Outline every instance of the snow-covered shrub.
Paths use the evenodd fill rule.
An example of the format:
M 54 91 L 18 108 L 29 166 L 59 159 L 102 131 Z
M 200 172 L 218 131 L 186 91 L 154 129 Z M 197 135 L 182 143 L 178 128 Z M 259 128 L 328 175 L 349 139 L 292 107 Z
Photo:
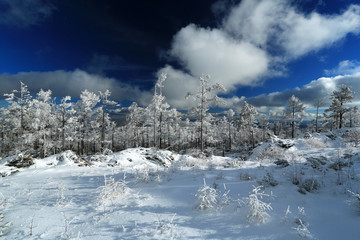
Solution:
M 220 202 L 219 200 L 221 206 L 225 206 L 230 205 L 230 204 L 232 201 L 230 195 L 229 197 L 230 190 L 227 190 L 225 183 L 223 186 L 224 188 L 224 192 L 220 198 Z
M 273 187 L 277 185 L 278 185 L 278 181 L 274 179 L 274 177 L 272 173 L 268 171 L 267 171 L 266 175 L 259 181 L 258 180 L 258 184 L 264 187 L 268 187 L 272 186 Z
M 306 221 L 306 216 L 304 207 L 299 207 L 298 205 L 298 210 L 297 215 L 294 216 L 294 215 L 290 209 L 290 206 L 288 206 L 285 212 L 285 214 L 283 222 L 286 223 L 296 224 L 296 227 L 292 227 L 300 237 L 312 239 L 313 237 L 308 228 L 309 224 Z
M 280 167 L 280 168 L 284 168 L 290 165 L 288 161 L 283 159 L 276 159 L 278 160 L 274 161 L 274 164 Z
M 296 160 L 297 156 L 293 154 L 291 155 L 291 159 L 289 163 L 291 164 L 292 170 L 288 173 L 290 173 L 291 182 L 295 185 L 299 185 L 302 181 L 302 176 L 303 172 L 302 172 L 300 167 Z
M 278 158 L 282 158 L 284 155 L 284 149 L 276 146 L 274 145 L 268 145 L 267 147 L 257 154 L 257 159 L 261 161 L 261 160 Z
M 313 148 L 324 148 L 328 145 L 320 139 L 319 138 L 315 138 L 311 137 L 312 138 L 302 139 L 302 141 L 308 146 L 306 147 Z
M 336 171 L 343 171 L 341 170 L 345 167 L 351 167 L 354 163 L 351 161 L 345 161 L 340 159 L 335 162 L 329 165 L 329 169 L 330 168 Z
M 295 219 L 294 223 L 298 225 L 292 229 L 295 229 L 297 233 L 300 237 L 312 239 L 313 237 L 308 228 L 309 224 L 306 221 L 306 217 L 305 208 L 303 207 L 298 206 L 298 215 Z
M 204 210 L 211 209 L 216 207 L 218 203 L 218 195 L 217 190 L 207 185 L 205 180 L 204 178 L 204 183 L 203 187 L 199 188 L 196 195 L 195 195 L 197 198 L 197 202 L 195 206 L 195 209 L 203 211 L 201 210 Z
M 295 229 L 297 233 L 300 237 L 312 239 L 313 237 L 312 235 L 305 224 L 303 223 L 301 219 L 298 219 L 298 223 L 297 221 L 298 226 L 293 228 L 294 229 Z
M 141 183 L 148 183 L 152 180 L 151 179 L 149 172 L 149 169 L 146 168 L 141 170 L 137 169 L 136 170 L 136 182 Z
M 162 219 L 161 216 L 157 215 L 157 220 L 155 223 L 156 226 L 154 235 L 153 237 L 157 239 L 176 239 L 175 233 L 174 231 L 176 227 L 176 224 L 173 223 L 176 214 L 174 214 L 171 219 L 167 222 Z
M 357 147 L 359 145 L 360 139 L 360 130 L 358 129 L 350 129 L 352 130 L 347 130 L 345 134 L 342 136 L 346 141 L 354 144 L 354 147 Z
M 298 191 L 301 193 L 306 194 L 306 192 L 310 192 L 311 193 L 316 192 L 319 188 L 320 190 L 321 184 L 315 179 L 305 179 L 305 181 L 300 184 Z
M 191 157 L 202 159 L 206 158 L 206 156 L 201 150 L 197 149 L 186 149 L 186 150 L 185 154 L 188 155 L 193 156 Z
M 63 205 L 66 203 L 65 193 L 64 195 L 66 188 L 66 186 L 62 184 L 58 186 L 58 199 L 56 204 L 54 205 L 58 206 Z
M 358 193 L 353 192 L 349 190 L 347 190 L 351 195 L 354 199 L 353 201 L 350 201 L 350 203 L 359 207 L 360 209 L 360 194 Z
M 240 180 L 245 181 L 250 181 L 254 179 L 256 177 L 251 176 L 247 171 L 240 171 L 238 174 Z
M 155 178 L 156 183 L 160 184 L 162 181 L 160 174 L 157 174 Z
M 3 236 L 7 235 L 10 231 L 10 227 L 14 224 L 11 222 L 4 222 L 4 216 L 2 212 L 0 212 L 0 239 Z M 2 199 L 0 205 L 1 208 L 5 207 L 7 202 L 7 200 L 1 192 L 0 191 L 0 196 Z
M 231 160 L 226 163 L 228 164 L 224 166 L 227 168 L 239 168 L 241 165 L 245 160 L 240 158 L 232 158 Z
M 291 212 L 290 207 L 289 204 L 286 210 L 285 209 L 285 214 L 283 218 L 282 222 L 287 223 L 291 222 L 292 221 L 291 218 L 292 210 Z
M 342 157 L 341 150 L 342 149 L 339 149 L 337 154 L 336 161 L 330 164 L 328 167 L 336 171 L 337 173 L 337 182 L 335 182 L 339 185 L 342 185 L 344 182 L 344 177 L 343 168 L 347 167 L 351 168 L 354 164 L 354 162 L 350 160 L 348 160 Z
M 8 166 L 20 168 L 25 168 L 29 167 L 34 164 L 34 162 L 32 156 L 29 154 L 20 153 L 6 164 Z
M 102 154 L 105 155 L 109 155 L 113 154 L 113 151 L 107 148 L 104 149 Z
M 145 153 L 145 158 L 149 161 L 161 166 L 166 167 L 170 166 L 172 161 L 174 160 L 174 157 L 171 155 L 169 156 L 166 151 L 157 151 L 154 149 L 147 149 Z
M 73 221 L 77 220 L 77 217 L 75 217 L 70 220 L 67 217 L 64 212 L 61 212 L 63 216 L 64 220 L 64 229 L 62 234 L 61 235 L 63 239 L 71 239 L 75 240 L 79 239 L 80 240 L 82 235 L 79 231 L 76 238 L 73 238 L 70 233 L 70 225 Z
M 102 154 L 94 154 L 96 155 L 92 155 L 90 158 L 90 162 L 105 162 L 107 160 L 107 156 Z
M 125 172 L 124 175 L 123 179 L 119 181 L 115 181 L 115 178 L 111 175 L 108 179 L 105 174 L 104 177 L 104 186 L 100 187 L 100 193 L 98 199 L 99 204 L 105 206 L 113 203 L 123 197 L 131 193 L 131 189 L 127 186 L 126 176 Z
M 208 166 L 208 164 L 205 158 L 197 158 L 192 156 L 184 155 L 179 159 L 183 166 L 188 167 L 194 167 L 199 168 L 199 167 L 203 168 L 207 168 Z
M 245 203 L 249 206 L 249 211 L 247 216 L 247 220 L 251 223 L 256 223 L 260 224 L 265 223 L 269 220 L 270 216 L 268 213 L 268 211 L 272 210 L 271 204 L 263 201 L 262 200 L 263 197 L 270 197 L 270 195 L 266 194 L 262 191 L 261 190 L 262 186 L 256 186 L 258 187 L 253 186 L 253 189 L 251 194 L 245 199 Z
M 319 157 L 310 157 L 306 158 L 307 162 L 309 163 L 312 168 L 316 169 L 320 169 L 320 167 L 326 165 L 327 161 L 326 157 L 321 156 Z
M 70 160 L 75 163 L 78 163 L 78 156 L 73 151 L 69 150 L 68 150 L 64 152 L 59 155 L 56 159 L 60 162 L 64 162 L 68 160 Z
M 4 223 L 4 216 L 2 212 L 0 212 L 0 237 L 4 236 L 8 234 L 10 230 L 9 228 L 14 224 L 11 222 Z

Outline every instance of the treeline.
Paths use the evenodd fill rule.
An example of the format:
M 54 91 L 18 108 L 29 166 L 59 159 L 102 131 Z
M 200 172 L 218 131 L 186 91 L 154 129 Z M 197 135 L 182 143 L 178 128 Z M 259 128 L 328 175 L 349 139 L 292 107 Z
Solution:
M 24 83 L 20 82 L 20 88 L 5 95 L 8 106 L 1 109 L 0 125 L 1 129 L 0 140 L 0 152 L 3 157 L 25 152 L 37 157 L 43 157 L 67 150 L 75 151 L 80 155 L 87 155 L 110 150 L 117 151 L 132 147 L 154 147 L 179 151 L 192 148 L 198 148 L 202 153 L 206 148 L 213 147 L 222 150 L 222 152 L 247 148 L 253 148 L 258 142 L 265 141 L 273 134 L 283 137 L 294 137 L 300 132 L 299 125 L 303 119 L 305 107 L 297 97 L 293 96 L 289 99 L 287 107 L 283 112 L 271 117 L 267 115 L 257 113 L 256 108 L 245 101 L 242 104 L 241 111 L 237 114 L 231 109 L 220 114 L 212 114 L 208 112 L 210 107 L 214 104 L 221 103 L 221 99 L 217 97 L 215 93 L 226 90 L 219 84 L 209 85 L 209 76 L 200 77 L 200 86 L 197 92 L 188 94 L 186 98 L 191 98 L 196 104 L 192 111 L 181 113 L 170 107 L 162 93 L 166 77 L 163 73 L 157 81 L 151 103 L 145 107 L 141 107 L 134 103 L 127 109 L 127 120 L 125 126 L 117 126 L 110 116 L 111 112 L 120 111 L 119 104 L 111 100 L 111 94 L 108 90 L 104 92 L 94 93 L 84 89 L 77 102 L 72 101 L 71 97 L 67 96 L 57 101 L 52 96 L 51 90 L 40 90 L 33 98 Z M 344 106 L 354 98 L 349 86 L 339 86 L 338 90 L 334 91 L 330 98 L 332 102 L 329 108 L 323 114 L 319 114 L 319 108 L 325 105 L 324 101 L 318 100 L 313 103 L 317 111 L 313 122 L 301 131 L 317 132 L 321 130 L 330 130 L 347 126 L 354 126 L 358 123 L 359 115 L 357 106 L 351 108 Z

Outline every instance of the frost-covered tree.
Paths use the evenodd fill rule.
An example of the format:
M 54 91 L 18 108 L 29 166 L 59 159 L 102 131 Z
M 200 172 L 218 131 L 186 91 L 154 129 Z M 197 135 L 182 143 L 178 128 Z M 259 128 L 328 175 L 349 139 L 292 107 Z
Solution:
M 338 90 L 334 90 L 331 96 L 331 98 L 332 102 L 329 108 L 324 111 L 327 112 L 331 112 L 330 117 L 333 117 L 334 119 L 338 119 L 337 124 L 337 125 L 340 130 L 343 126 L 344 116 L 345 112 L 346 114 L 349 110 L 349 108 L 345 106 L 345 104 L 351 102 L 354 97 L 353 98 L 353 93 L 350 88 L 349 86 L 344 85 L 340 85 L 339 87 L 338 85 Z
M 199 188 L 196 195 L 197 199 L 197 202 L 195 206 L 195 209 L 200 210 L 206 210 L 211 209 L 216 207 L 218 203 L 218 194 L 216 190 L 212 187 L 207 185 L 205 179 L 203 181 L 203 187 Z
M 230 152 L 232 148 L 232 134 L 233 122 L 233 118 L 235 114 L 235 112 L 231 109 L 229 109 L 227 113 L 228 121 L 228 136 L 229 148 Z
M 53 106 L 51 94 L 52 94 L 51 90 L 45 91 L 41 89 L 37 94 L 37 98 L 32 101 L 32 103 L 34 110 L 34 116 L 32 120 L 32 126 L 35 130 L 38 137 L 36 139 L 41 145 L 41 157 L 46 157 L 48 149 L 52 148 L 51 137 L 52 131 L 56 121 L 55 116 L 53 109 Z
M 164 124 L 171 116 L 170 105 L 165 101 L 165 97 L 162 93 L 163 86 L 164 82 L 167 76 L 165 73 L 162 73 L 158 79 L 155 85 L 153 98 L 151 102 L 146 109 L 148 124 L 152 126 L 153 130 L 153 146 L 162 148 L 164 139 L 163 140 Z
M 315 124 L 315 132 L 319 132 L 318 124 L 319 120 L 319 108 L 325 105 L 325 101 L 323 99 L 319 98 L 318 98 L 314 101 L 313 105 L 316 109 Z
M 127 130 L 130 134 L 128 135 L 131 140 L 132 138 L 133 143 L 133 147 L 138 147 L 140 144 L 140 129 L 143 125 L 144 121 L 144 109 L 138 106 L 139 105 L 135 102 L 134 102 L 128 107 L 129 113 L 127 116 L 127 126 L 128 126 Z
M 104 91 L 106 92 L 99 92 L 100 100 L 101 104 L 100 108 L 101 110 L 101 132 L 100 137 L 101 151 L 103 151 L 105 146 L 105 134 L 110 130 L 113 123 L 109 115 L 109 111 L 113 109 L 116 106 L 118 106 L 118 103 L 110 99 L 111 92 L 108 90 Z
M 258 118 L 259 126 L 260 127 L 262 131 L 260 132 L 262 132 L 261 137 L 261 141 L 266 141 L 267 136 L 266 134 L 268 130 L 269 126 L 269 116 L 265 114 L 258 114 Z
M 186 96 L 187 100 L 190 97 L 194 98 L 197 102 L 197 106 L 192 110 L 197 113 L 199 117 L 200 125 L 199 130 L 200 128 L 200 148 L 203 153 L 204 147 L 204 133 L 205 119 L 211 103 L 218 102 L 221 100 L 217 97 L 216 92 L 222 91 L 226 91 L 224 87 L 218 83 L 217 83 L 213 85 L 209 85 L 210 75 L 206 75 L 199 78 L 200 82 L 200 89 L 195 93 L 188 93 Z
M 32 116 L 32 109 L 30 105 L 32 99 L 29 91 L 27 85 L 20 81 L 20 90 L 16 89 L 8 94 L 3 94 L 6 98 L 5 100 L 9 103 L 8 107 L 2 111 L 2 114 L 8 127 L 7 130 L 10 132 L 8 132 L 10 148 L 14 148 L 15 145 L 18 150 L 23 151 L 25 148 L 24 143 L 25 145 L 24 133 L 30 129 L 30 124 Z
M 244 101 L 241 109 L 240 116 L 242 124 L 242 125 L 247 127 L 250 136 L 252 147 L 255 148 L 255 141 L 254 130 L 253 123 L 254 125 L 255 116 L 257 113 L 256 108 L 250 104 L 249 104 L 245 101 Z
M 291 137 L 294 138 L 295 136 L 295 128 L 297 120 L 299 123 L 300 121 L 303 116 L 305 108 L 304 104 L 301 102 L 299 98 L 298 98 L 294 95 L 292 95 L 288 101 L 288 105 L 286 109 L 284 111 L 284 115 L 285 119 L 290 121 L 291 127 Z
M 61 150 L 64 151 L 71 145 L 66 143 L 69 141 L 73 141 L 75 138 L 75 132 L 76 128 L 75 127 L 77 123 L 77 118 L 75 115 L 76 112 L 73 107 L 73 103 L 71 102 L 71 98 L 70 96 L 66 96 L 61 99 L 59 104 L 56 107 L 56 111 L 57 113 L 59 126 L 58 127 L 61 133 Z
M 95 140 L 97 135 L 95 131 L 99 126 L 98 118 L 99 110 L 96 106 L 100 101 L 100 97 L 96 94 L 87 90 L 83 90 L 81 94 L 79 100 L 76 105 L 76 110 L 78 114 L 79 122 L 79 135 L 80 145 L 78 148 L 79 154 L 84 154 L 89 151 L 91 141 Z M 93 146 L 95 146 L 95 142 L 92 142 Z M 86 144 L 87 142 L 87 146 L 85 146 Z
M 346 118 L 347 118 L 349 123 L 349 127 L 351 128 L 358 125 L 360 121 L 359 109 L 358 106 L 353 106 L 355 107 L 350 107 L 348 112 L 346 114 Z
M 247 220 L 251 223 L 259 223 L 261 224 L 266 222 L 269 220 L 270 216 L 268 213 L 268 211 L 272 210 L 271 204 L 263 201 L 261 200 L 265 197 L 269 197 L 271 195 L 267 194 L 266 194 L 262 191 L 261 190 L 262 186 L 256 186 L 258 187 L 253 186 L 253 189 L 249 196 L 245 201 L 249 207 L 249 211 L 247 216 Z

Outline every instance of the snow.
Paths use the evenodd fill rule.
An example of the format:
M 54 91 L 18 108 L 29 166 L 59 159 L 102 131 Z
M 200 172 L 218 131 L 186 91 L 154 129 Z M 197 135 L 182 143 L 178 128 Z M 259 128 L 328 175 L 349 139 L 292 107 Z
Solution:
M 105 155 L 96 155 L 82 158 L 69 151 L 42 159 L 34 159 L 35 164 L 27 168 L 18 169 L 6 166 L 12 157 L 1 160 L 0 165 L 1 178 L 0 185 L 0 211 L 5 216 L 0 226 L 12 222 L 4 239 L 258 239 L 358 239 L 360 235 L 360 203 L 350 191 L 356 194 L 360 192 L 360 151 L 342 137 L 346 130 L 332 132 L 336 139 L 327 138 L 328 133 L 314 135 L 308 139 L 300 137 L 293 140 L 276 139 L 271 143 L 264 143 L 253 150 L 252 154 L 246 162 L 233 155 L 226 157 L 212 156 L 201 159 L 168 151 L 145 148 L 135 148 Z M 265 175 L 270 175 L 278 182 L 276 186 L 267 185 L 259 191 L 265 193 L 257 198 L 267 204 L 267 213 L 269 217 L 264 223 L 248 221 L 250 207 L 247 202 L 255 187 L 266 184 Z M 217 206 L 201 210 L 197 208 L 198 198 L 197 194 L 204 186 L 204 179 L 208 187 L 216 188 Z M 292 183 L 293 179 L 298 179 L 301 185 L 307 178 L 319 182 L 319 188 L 305 194 L 299 193 L 299 186 Z M 340 160 L 346 162 L 353 161 L 353 165 L 343 168 L 341 172 L 330 169 L 329 165 Z M 290 165 L 285 167 L 275 165 L 274 161 L 279 159 L 287 160 Z M 278 140 L 294 145 L 287 149 L 279 147 Z M 310 158 L 323 160 L 324 165 L 318 163 L 314 169 Z

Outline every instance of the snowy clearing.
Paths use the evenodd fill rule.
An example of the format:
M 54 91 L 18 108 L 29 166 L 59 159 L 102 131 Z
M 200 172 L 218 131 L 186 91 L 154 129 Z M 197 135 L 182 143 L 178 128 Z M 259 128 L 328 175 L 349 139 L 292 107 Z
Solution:
M 359 148 L 341 138 L 346 130 L 333 132 L 332 138 L 328 133 L 316 135 L 308 139 L 300 137 L 293 140 L 288 140 L 289 148 L 279 147 L 286 140 L 276 139 L 271 143 L 264 143 L 256 148 L 247 161 L 242 161 L 234 155 L 227 157 L 212 156 L 204 159 L 200 159 L 167 151 L 142 148 L 128 149 L 124 151 L 107 155 L 96 155 L 83 159 L 69 151 L 43 159 L 35 159 L 32 166 L 20 169 L 6 166 L 11 157 L 2 160 L 0 166 L 1 178 L 0 199 L 2 215 L 1 230 L 4 239 L 262 239 L 357 239 L 360 235 L 360 186 L 359 179 L 360 163 Z

